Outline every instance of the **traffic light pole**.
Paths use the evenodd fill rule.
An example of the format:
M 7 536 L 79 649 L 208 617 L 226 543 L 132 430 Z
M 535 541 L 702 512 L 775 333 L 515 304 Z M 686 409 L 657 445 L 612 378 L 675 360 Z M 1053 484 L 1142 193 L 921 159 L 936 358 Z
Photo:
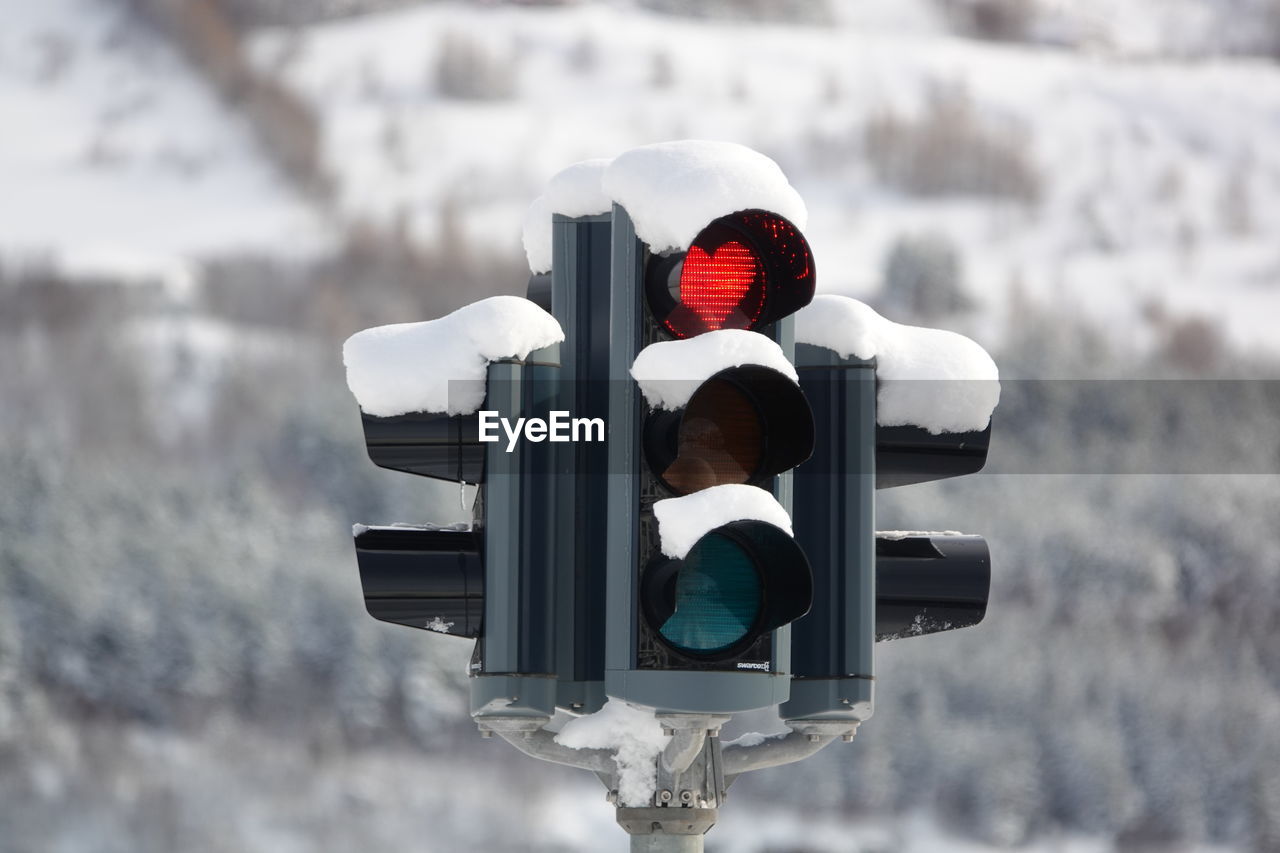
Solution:
M 741 774 L 804 760 L 847 733 L 849 727 L 842 723 L 808 723 L 755 743 L 722 745 L 719 735 L 720 727 L 731 718 L 726 715 L 659 714 L 658 718 L 672 739 L 657 761 L 657 790 L 652 805 L 639 808 L 618 807 L 616 820 L 631 836 L 631 851 L 649 851 L 653 853 L 679 853 L 703 851 L 703 838 L 717 820 L 719 806 L 727 800 L 727 790 Z M 616 791 L 610 791 L 610 799 L 616 802 Z
M 618 805 L 618 771 L 613 752 L 606 749 L 572 749 L 555 742 L 556 734 L 542 727 L 546 721 L 535 717 L 486 718 L 481 729 L 487 737 L 494 733 L 532 758 L 591 771 L 607 786 L 609 802 L 616 804 L 616 821 L 631 837 L 631 850 L 676 853 L 703 850 L 703 838 L 717 821 L 719 806 L 727 800 L 727 790 L 741 774 L 804 760 L 847 733 L 848 726 L 841 723 L 810 723 L 795 725 L 789 733 L 770 736 L 756 743 L 722 745 L 719 734 L 730 715 L 670 714 L 658 713 L 657 718 L 671 739 L 655 762 L 656 789 L 652 801 L 644 807 Z
M 668 835 L 653 834 L 649 835 L 631 835 L 630 853 L 700 853 L 704 850 L 703 835 Z

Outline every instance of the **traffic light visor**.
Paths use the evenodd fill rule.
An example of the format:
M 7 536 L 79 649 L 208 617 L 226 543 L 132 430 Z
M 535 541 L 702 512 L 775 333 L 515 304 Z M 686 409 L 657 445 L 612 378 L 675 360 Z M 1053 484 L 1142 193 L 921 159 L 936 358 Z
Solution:
M 422 527 L 368 527 L 359 529 L 354 538 L 361 583 L 367 611 L 378 620 L 460 637 L 475 638 L 480 636 L 484 605 L 484 579 L 479 537 L 474 530 L 457 531 Z
M 877 641 L 917 636 L 980 624 L 985 615 L 990 587 L 990 553 L 986 541 L 980 536 L 933 533 L 891 538 L 883 534 L 876 534 L 876 611 L 875 628 Z
M 720 217 L 701 231 L 686 252 L 652 260 L 646 278 L 646 291 L 651 312 L 669 333 L 680 339 L 719 329 L 756 329 L 798 310 L 811 300 L 814 290 L 813 262 L 808 243 L 798 229 L 783 217 L 766 211 L 748 210 Z

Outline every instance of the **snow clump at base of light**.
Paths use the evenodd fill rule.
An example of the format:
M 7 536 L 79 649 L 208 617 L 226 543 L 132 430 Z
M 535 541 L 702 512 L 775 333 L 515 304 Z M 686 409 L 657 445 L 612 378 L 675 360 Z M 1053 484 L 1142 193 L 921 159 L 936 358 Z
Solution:
M 860 301 L 841 295 L 820 294 L 796 314 L 796 341 L 828 348 L 844 358 L 875 359 L 879 389 L 877 395 L 877 422 L 883 426 L 916 425 L 933 434 L 985 429 L 1000 398 L 999 371 L 988 353 L 971 339 L 951 331 L 898 324 L 886 319 Z
M 628 807 L 642 807 L 650 804 L 656 789 L 657 758 L 669 741 L 652 709 L 632 705 L 621 700 L 610 698 L 599 712 L 568 721 L 554 739 L 558 744 L 573 749 L 606 749 L 614 751 L 618 774 L 618 790 L 619 804 Z
M 366 329 L 349 337 L 343 347 L 348 385 L 364 413 L 382 418 L 413 412 L 441 412 L 453 415 L 474 413 L 484 401 L 487 364 L 492 361 L 507 358 L 523 359 L 534 350 L 564 341 L 564 333 L 555 318 L 534 303 L 521 297 L 505 295 L 486 298 L 433 321 L 387 325 Z
M 661 551 L 665 556 L 683 560 L 698 540 L 711 530 L 734 521 L 745 520 L 759 520 L 773 525 L 793 536 L 791 520 L 787 512 L 771 493 L 754 486 L 739 484 L 726 484 L 705 489 L 689 495 L 657 501 L 653 505 L 653 512 L 658 524 Z
M 602 192 L 602 177 L 611 160 L 605 159 L 593 159 L 576 163 L 562 170 L 552 177 L 545 192 L 536 198 L 529 208 L 524 223 L 522 240 L 530 270 L 534 273 L 550 272 L 552 264 L 552 215 L 559 214 L 570 217 L 578 217 L 610 213 L 613 202 Z
M 685 406 L 699 386 L 713 375 L 728 368 L 751 364 L 763 366 L 777 371 L 797 382 L 796 370 L 777 343 L 761 334 L 747 330 L 723 329 L 699 335 L 688 339 L 656 342 L 644 348 L 637 356 L 631 368 L 631 375 L 637 382 L 647 402 L 655 408 L 675 410 Z
M 802 231 L 808 222 L 805 204 L 773 159 L 739 144 L 701 140 L 683 140 L 638 147 L 622 153 L 608 166 L 603 177 L 603 190 L 610 198 L 626 209 L 635 226 L 637 236 L 654 252 L 686 249 L 702 229 L 715 219 L 741 210 L 762 209 L 784 216 Z

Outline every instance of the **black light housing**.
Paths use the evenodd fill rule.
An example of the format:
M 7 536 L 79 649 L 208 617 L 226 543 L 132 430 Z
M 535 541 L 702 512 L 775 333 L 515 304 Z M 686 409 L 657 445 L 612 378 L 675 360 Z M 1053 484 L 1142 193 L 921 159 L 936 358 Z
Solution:
M 888 488 L 955 477 L 977 472 L 985 466 L 991 435 L 991 421 L 984 430 L 959 433 L 932 434 L 918 426 L 877 427 L 875 455 L 876 488 Z
M 362 412 L 362 421 L 368 455 L 373 462 L 380 467 L 448 481 L 478 483 L 483 480 L 485 450 L 479 439 L 477 414 L 450 416 L 443 413 L 417 412 L 391 417 L 375 417 Z

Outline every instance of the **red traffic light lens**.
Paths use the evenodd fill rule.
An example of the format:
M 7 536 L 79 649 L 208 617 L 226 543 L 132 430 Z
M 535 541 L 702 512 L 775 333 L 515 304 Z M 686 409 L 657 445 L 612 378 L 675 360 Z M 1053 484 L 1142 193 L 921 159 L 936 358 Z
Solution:
M 805 237 L 789 221 L 768 211 L 746 210 L 716 219 L 699 233 L 686 252 L 651 258 L 646 275 L 647 303 L 654 318 L 674 337 L 685 338 L 720 329 L 757 329 L 792 313 L 810 301 L 815 290 L 812 257 Z
M 701 328 L 686 329 L 689 334 L 726 328 L 749 329 L 758 318 L 763 307 L 765 291 L 760 261 L 751 249 L 737 240 L 730 240 L 710 250 L 695 242 L 686 255 L 679 279 L 680 303 L 692 312 L 700 322 Z M 681 330 L 671 329 L 678 334 Z

